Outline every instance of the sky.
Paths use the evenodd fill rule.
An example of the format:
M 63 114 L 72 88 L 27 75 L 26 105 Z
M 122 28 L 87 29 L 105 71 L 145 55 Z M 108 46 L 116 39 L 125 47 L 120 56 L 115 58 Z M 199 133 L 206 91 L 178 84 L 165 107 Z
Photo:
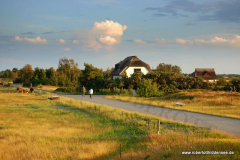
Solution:
M 240 0 L 200 0 L 202 1 L 191 0 L 80 0 L 0 0 L 0 71 L 15 68 L 21 69 L 27 64 L 31 64 L 33 68 L 38 67 L 45 69 L 53 66 L 56 70 L 60 58 L 74 59 L 75 62 L 79 64 L 79 69 L 84 69 L 84 63 L 92 64 L 93 66 L 104 69 L 111 68 L 117 63 L 129 56 L 136 56 L 154 69 L 161 63 L 176 65 L 180 66 L 183 73 L 191 73 L 197 68 L 215 68 L 216 74 L 240 74 Z

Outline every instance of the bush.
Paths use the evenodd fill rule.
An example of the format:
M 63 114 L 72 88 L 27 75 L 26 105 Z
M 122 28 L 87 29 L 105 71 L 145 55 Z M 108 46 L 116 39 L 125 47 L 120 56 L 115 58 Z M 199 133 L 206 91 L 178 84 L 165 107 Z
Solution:
M 158 94 L 158 88 L 157 84 L 150 79 L 142 79 L 140 82 L 139 89 L 137 90 L 137 94 L 141 97 L 148 97 L 157 96 Z

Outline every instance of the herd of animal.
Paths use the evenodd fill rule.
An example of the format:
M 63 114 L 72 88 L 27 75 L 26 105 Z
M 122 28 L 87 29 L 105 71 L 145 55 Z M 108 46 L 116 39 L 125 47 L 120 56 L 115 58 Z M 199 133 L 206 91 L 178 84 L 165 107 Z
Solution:
M 17 91 L 20 93 L 28 93 L 28 89 L 24 89 L 19 87 L 17 87 Z M 36 90 L 32 87 L 30 87 L 30 91 L 31 93 L 35 91 Z

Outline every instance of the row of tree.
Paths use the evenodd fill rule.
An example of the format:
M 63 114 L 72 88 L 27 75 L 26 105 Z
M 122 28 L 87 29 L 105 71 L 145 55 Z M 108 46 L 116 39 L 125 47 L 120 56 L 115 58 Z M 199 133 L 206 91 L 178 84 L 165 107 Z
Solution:
M 40 84 L 47 85 L 51 85 L 63 87 L 67 87 L 76 88 L 77 91 L 81 91 L 83 84 L 87 89 L 92 88 L 96 91 L 107 88 L 113 90 L 116 88 L 123 89 L 136 89 L 140 88 L 142 92 L 149 92 L 149 90 L 154 90 L 154 92 L 160 90 L 167 92 L 173 92 L 179 89 L 212 89 L 218 87 L 215 83 L 204 82 L 201 77 L 186 76 L 181 73 L 181 68 L 175 65 L 160 63 L 153 72 L 145 75 L 141 72 L 134 73 L 129 77 L 123 76 L 122 80 L 117 78 L 118 79 L 113 80 L 110 74 L 114 68 L 110 69 L 109 68 L 105 71 L 85 62 L 84 64 L 85 68 L 84 70 L 80 70 L 77 63 L 72 59 L 63 58 L 59 60 L 57 71 L 52 67 L 44 70 L 44 69 L 37 67 L 33 70 L 30 64 L 25 65 L 24 67 L 19 70 L 16 67 L 11 70 L 6 70 L 3 77 L 13 79 L 15 83 L 22 83 L 26 86 L 29 86 L 31 82 L 34 87 Z M 240 88 L 240 80 L 234 78 L 230 83 L 223 79 L 218 80 L 218 86 L 227 86 L 234 84 L 239 91 Z M 152 96 L 152 92 L 148 94 Z

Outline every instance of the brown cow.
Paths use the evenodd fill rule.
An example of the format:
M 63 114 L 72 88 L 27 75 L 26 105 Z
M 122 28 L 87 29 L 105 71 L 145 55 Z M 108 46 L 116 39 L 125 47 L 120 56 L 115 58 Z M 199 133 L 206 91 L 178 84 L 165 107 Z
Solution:
M 23 89 L 23 93 L 28 93 L 28 89 Z
M 30 87 L 30 89 L 31 93 L 35 91 L 36 90 L 32 87 Z

